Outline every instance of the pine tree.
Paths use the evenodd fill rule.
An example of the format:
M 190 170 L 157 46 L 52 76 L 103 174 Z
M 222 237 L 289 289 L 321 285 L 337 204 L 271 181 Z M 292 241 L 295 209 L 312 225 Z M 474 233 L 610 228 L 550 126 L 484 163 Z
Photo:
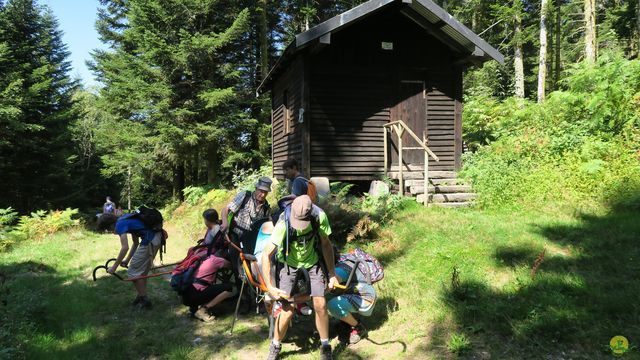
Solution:
M 140 125 L 139 131 L 145 130 L 148 146 L 140 150 L 147 161 L 139 162 L 127 156 L 117 155 L 125 149 L 113 148 L 104 160 L 109 167 L 108 173 L 124 179 L 131 164 L 135 179 L 155 177 L 166 184 L 173 184 L 173 192 L 179 195 L 185 186 L 219 182 L 221 178 L 220 169 L 249 164 L 256 155 L 251 152 L 248 140 L 257 129 L 257 121 L 251 117 L 248 97 L 254 98 L 254 91 L 246 91 L 255 85 L 255 69 L 248 69 L 247 57 L 249 38 L 249 10 L 240 6 L 239 2 L 208 0 L 195 1 L 183 0 L 160 1 L 156 0 L 105 1 L 106 8 L 102 13 L 99 28 L 103 40 L 111 42 L 113 50 L 96 52 L 94 69 L 105 86 L 101 91 L 101 104 L 116 120 L 117 128 L 130 121 Z M 143 170 L 142 165 L 148 163 L 150 167 Z
M 56 21 L 47 9 L 39 6 L 32 0 L 10 0 L 0 10 L 0 91 L 3 95 L 0 101 L 0 127 L 3 135 L 0 141 L 0 171 L 3 175 L 0 203 L 0 207 L 11 206 L 22 211 L 32 210 L 36 208 L 55 206 L 62 203 L 69 198 L 70 185 L 67 159 L 72 153 L 68 128 L 73 118 L 71 95 L 76 85 L 68 76 L 70 64 L 66 59 L 69 54 L 61 39 L 61 34 Z

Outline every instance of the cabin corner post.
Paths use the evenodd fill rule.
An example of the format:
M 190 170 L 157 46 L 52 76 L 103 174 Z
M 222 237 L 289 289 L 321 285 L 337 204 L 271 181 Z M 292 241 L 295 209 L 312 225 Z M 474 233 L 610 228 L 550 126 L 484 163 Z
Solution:
M 424 151 L 424 179 L 423 183 L 424 191 L 424 203 L 423 201 L 424 206 L 427 206 L 429 201 L 429 187 L 428 189 L 429 181 L 429 155 L 427 151 Z M 426 132 L 423 131 L 423 138 L 422 136 L 423 144 L 426 148 L 427 146 L 427 139 Z
M 454 170 L 459 171 L 462 165 L 461 159 L 462 151 L 462 115 L 463 109 L 462 98 L 463 94 L 462 85 L 462 74 L 463 70 L 462 66 L 456 66 L 454 69 L 455 76 L 454 77 L 454 95 L 455 99 L 454 116 Z
M 301 97 L 301 114 L 302 112 L 301 120 L 303 121 L 301 138 L 302 152 L 301 166 L 304 173 L 308 178 L 312 178 L 311 167 L 311 120 L 312 122 L 310 107 L 310 88 L 309 83 L 310 79 L 309 60 L 308 56 L 305 55 L 302 60 Z
M 272 158 L 271 174 L 270 174 L 272 178 L 275 178 L 275 168 L 276 164 L 273 163 L 274 155 L 274 143 L 275 139 L 274 134 L 274 112 L 273 110 L 274 106 L 273 97 L 272 95 L 271 108 L 271 160 Z
M 387 128 L 383 126 L 382 128 L 383 134 L 383 141 L 384 161 L 384 175 L 385 179 L 387 178 L 388 174 L 388 141 L 387 136 L 388 138 L 387 132 L 388 132 Z

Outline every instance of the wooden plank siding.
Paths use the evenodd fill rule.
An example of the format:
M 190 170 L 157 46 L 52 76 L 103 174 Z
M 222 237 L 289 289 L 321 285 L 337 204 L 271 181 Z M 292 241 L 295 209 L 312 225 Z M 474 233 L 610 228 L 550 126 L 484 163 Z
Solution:
M 303 58 L 298 58 L 293 61 L 291 65 L 274 84 L 272 91 L 272 156 L 274 175 L 277 178 L 281 179 L 285 176 L 282 171 L 281 165 L 287 158 L 296 158 L 300 160 L 302 156 L 302 144 L 303 126 L 298 121 L 300 110 L 303 106 L 302 92 L 303 90 Z M 284 107 L 284 98 L 285 90 L 287 95 L 288 110 Z M 286 111 L 289 112 L 288 119 L 288 125 L 285 123 Z M 289 133 L 286 132 L 286 126 L 289 126 Z
M 384 160 L 382 126 L 390 121 L 390 112 L 387 104 L 389 93 L 384 74 L 375 76 L 376 71 L 365 71 L 355 68 L 328 69 L 324 68 L 315 68 L 311 73 L 310 105 L 311 129 L 310 151 L 311 155 L 311 176 L 323 176 L 335 180 L 349 180 L 370 179 L 382 172 Z

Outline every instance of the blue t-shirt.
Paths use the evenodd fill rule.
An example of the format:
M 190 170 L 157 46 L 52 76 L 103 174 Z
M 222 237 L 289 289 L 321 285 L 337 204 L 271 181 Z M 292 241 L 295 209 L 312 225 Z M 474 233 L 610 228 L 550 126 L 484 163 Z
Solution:
M 307 181 L 304 177 L 300 176 L 298 176 L 293 180 L 292 185 L 291 193 L 297 196 L 304 195 L 308 194 L 308 186 Z
M 147 245 L 153 240 L 155 236 L 155 232 L 146 228 L 146 226 L 138 217 L 132 217 L 136 214 L 125 214 L 118 219 L 115 226 L 115 234 L 121 235 L 127 233 L 141 237 L 140 245 Z

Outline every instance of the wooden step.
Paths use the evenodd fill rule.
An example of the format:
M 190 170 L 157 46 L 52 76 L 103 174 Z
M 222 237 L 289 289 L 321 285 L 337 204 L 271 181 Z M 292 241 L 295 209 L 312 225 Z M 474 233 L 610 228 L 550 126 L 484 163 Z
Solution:
M 456 172 L 452 171 L 429 171 L 429 179 L 447 179 L 456 178 Z M 403 173 L 403 179 L 408 180 L 415 180 L 424 178 L 424 172 L 420 171 L 408 171 Z M 388 175 L 391 179 L 399 179 L 399 173 L 394 171 L 395 172 L 389 172 Z
M 435 186 L 429 186 L 429 193 L 437 193 L 435 194 L 444 193 L 467 193 L 472 192 L 472 187 L 469 185 L 439 185 Z M 411 194 L 420 194 L 424 193 L 424 185 L 412 185 L 410 189 Z
M 443 203 L 432 203 L 431 205 L 438 207 L 451 208 L 459 208 L 470 207 L 474 205 L 476 203 L 472 202 L 447 202 Z
M 461 179 L 455 178 L 430 178 L 430 183 L 434 185 L 456 185 L 460 184 L 461 185 L 465 183 L 465 181 Z
M 474 193 L 452 193 L 450 194 L 429 194 L 429 203 L 436 203 L 457 202 L 465 202 L 473 200 L 478 196 Z M 417 201 L 424 204 L 425 194 L 418 194 L 417 197 Z

